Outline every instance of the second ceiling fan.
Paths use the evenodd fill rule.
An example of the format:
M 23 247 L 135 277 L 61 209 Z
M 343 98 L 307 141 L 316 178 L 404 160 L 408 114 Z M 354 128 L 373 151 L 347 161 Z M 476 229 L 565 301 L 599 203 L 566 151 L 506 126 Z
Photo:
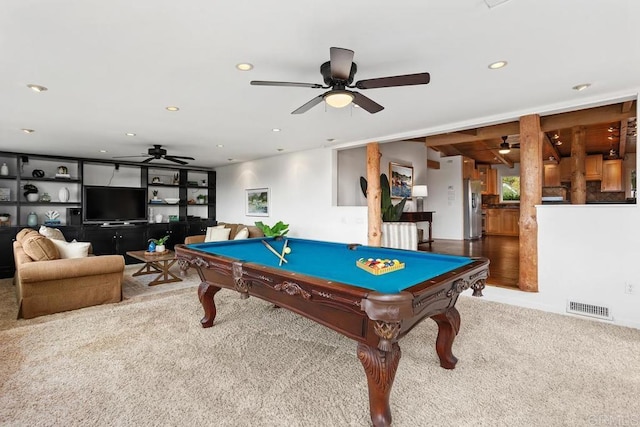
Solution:
M 370 113 L 377 113 L 385 108 L 361 93 L 347 89 L 356 88 L 361 90 L 377 88 L 427 84 L 431 81 L 429 73 L 421 73 L 361 80 L 352 85 L 357 66 L 353 61 L 354 52 L 349 49 L 330 47 L 330 61 L 323 63 L 320 69 L 325 84 L 269 81 L 250 81 L 251 85 L 272 86 L 302 87 L 318 89 L 330 89 L 330 90 L 312 99 L 292 112 L 292 114 L 300 114 L 307 111 L 324 100 L 330 105 L 336 108 L 342 108 L 353 102 Z

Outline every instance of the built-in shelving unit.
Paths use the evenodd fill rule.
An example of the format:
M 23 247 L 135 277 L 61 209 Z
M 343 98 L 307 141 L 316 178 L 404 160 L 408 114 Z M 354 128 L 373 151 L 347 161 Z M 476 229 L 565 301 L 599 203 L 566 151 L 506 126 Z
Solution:
M 0 224 L 0 252 L 11 255 L 0 259 L 0 277 L 11 277 L 14 267 L 12 241 L 19 230 L 27 226 L 27 219 L 30 212 L 34 212 L 38 217 L 37 229 L 44 223 L 48 211 L 58 211 L 60 222 L 59 226 L 68 239 L 91 241 L 97 253 L 120 253 L 131 248 L 143 250 L 148 238 L 158 238 L 167 234 L 171 235 L 169 246 L 183 242 L 186 235 L 203 233 L 207 226 L 215 223 L 216 213 L 215 193 L 216 177 L 215 171 L 184 166 L 145 164 L 94 159 L 83 159 L 0 152 L 0 165 L 7 164 L 8 175 L 0 175 L 0 213 L 10 214 L 10 222 Z M 113 228 L 102 228 L 98 225 L 82 224 L 80 215 L 73 215 L 75 222 L 71 221 L 71 211 L 77 212 L 83 208 L 83 190 L 85 186 L 115 186 L 145 188 L 148 196 L 148 223 Z M 38 201 L 28 201 L 23 193 L 24 184 L 34 184 L 38 189 Z M 62 188 L 67 188 L 69 196 L 66 201 L 61 200 Z M 165 203 L 167 198 L 178 199 L 175 204 Z M 157 191 L 159 203 L 153 201 L 153 191 Z M 114 237 L 125 240 L 114 246 Z M 55 176 L 66 169 L 67 177 Z M 41 200 L 44 193 L 49 195 L 50 201 Z M 159 214 L 163 216 L 159 222 L 154 216 Z M 205 196 L 204 200 L 199 203 L 198 196 Z M 66 199 L 66 190 L 63 195 Z

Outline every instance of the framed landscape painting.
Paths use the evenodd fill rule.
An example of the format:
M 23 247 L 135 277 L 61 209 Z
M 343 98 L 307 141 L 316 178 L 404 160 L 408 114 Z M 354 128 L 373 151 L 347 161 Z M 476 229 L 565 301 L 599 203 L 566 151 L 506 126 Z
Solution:
M 260 188 L 256 189 L 246 189 L 246 215 L 251 216 L 269 216 L 269 188 Z
M 391 197 L 397 197 L 402 198 L 406 197 L 410 198 L 412 194 L 413 176 L 413 167 L 390 162 L 389 165 L 389 178 L 391 190 Z

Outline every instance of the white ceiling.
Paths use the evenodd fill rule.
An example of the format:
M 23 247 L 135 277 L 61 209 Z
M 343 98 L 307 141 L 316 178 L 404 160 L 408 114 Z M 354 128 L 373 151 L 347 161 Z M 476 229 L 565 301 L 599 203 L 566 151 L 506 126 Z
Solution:
M 290 0 L 275 1 L 147 0 L 1 0 L 0 5 L 0 150 L 95 158 L 143 154 L 153 144 L 161 144 L 172 154 L 196 157 L 194 165 L 210 167 L 276 155 L 281 148 L 288 152 L 326 146 L 418 136 L 528 113 L 557 110 L 635 95 L 640 87 L 640 38 L 637 30 L 640 2 L 636 0 L 511 0 L 490 8 L 484 0 L 324 1 L 305 2 Z M 361 92 L 386 108 L 375 115 L 358 108 L 333 109 L 322 104 L 301 115 L 290 115 L 293 110 L 322 93 L 323 89 L 250 86 L 250 79 L 322 83 L 319 66 L 328 59 L 330 46 L 354 49 L 358 70 L 355 80 L 424 72 L 431 73 L 430 85 L 373 89 Z M 504 59 L 510 64 L 502 70 L 489 70 L 488 63 Z M 236 70 L 235 64 L 248 61 L 256 67 L 247 73 Z M 41 84 L 50 90 L 36 94 L 26 84 Z M 570 89 L 580 83 L 592 83 L 590 88 L 580 92 Z M 181 108 L 177 113 L 164 110 L 170 104 Z M 21 128 L 36 130 L 26 135 Z

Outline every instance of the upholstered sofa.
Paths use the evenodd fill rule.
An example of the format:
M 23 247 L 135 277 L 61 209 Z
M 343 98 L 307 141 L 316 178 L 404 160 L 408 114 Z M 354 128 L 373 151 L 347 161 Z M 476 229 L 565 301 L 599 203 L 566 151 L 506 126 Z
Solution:
M 218 222 L 218 227 L 222 226 L 226 229 L 229 229 L 228 235 L 227 239 L 232 240 L 237 237 L 239 232 L 245 228 L 247 228 L 248 232 L 249 233 L 245 236 L 249 238 L 263 237 L 264 233 L 256 226 L 240 224 Z M 206 234 L 201 235 L 197 235 L 187 236 L 184 243 L 187 244 L 200 243 L 205 242 Z
M 59 250 L 52 240 L 31 229 L 23 229 L 17 235 L 13 245 L 16 272 L 14 279 L 19 307 L 18 318 L 29 318 L 101 304 L 118 302 L 122 300 L 122 283 L 125 264 L 123 256 L 117 255 L 88 256 L 80 258 L 60 258 L 61 251 L 70 256 L 67 249 Z M 71 244 L 64 242 L 65 248 Z

